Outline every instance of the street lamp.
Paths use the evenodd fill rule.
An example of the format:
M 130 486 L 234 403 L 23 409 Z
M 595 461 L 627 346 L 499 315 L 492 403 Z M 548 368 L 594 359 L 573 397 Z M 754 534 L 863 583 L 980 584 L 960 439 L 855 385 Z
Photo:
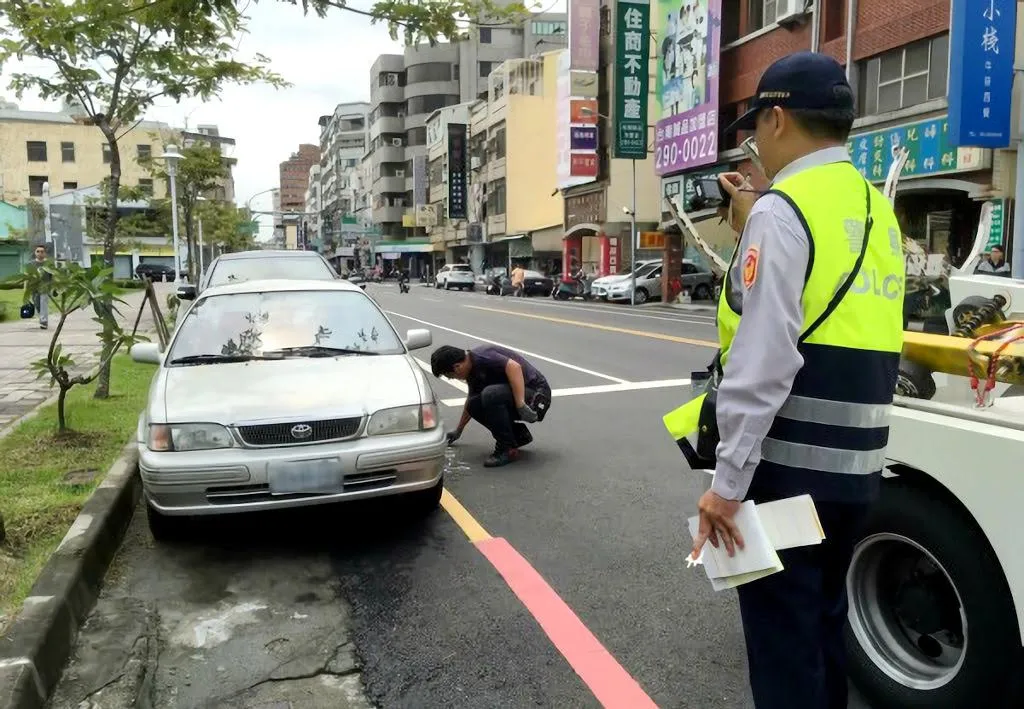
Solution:
M 172 213 L 172 234 L 174 249 L 175 272 L 174 277 L 176 282 L 180 276 L 181 268 L 179 253 L 179 240 L 178 229 L 176 179 L 178 162 L 185 157 L 178 152 L 177 146 L 169 143 L 160 157 L 165 160 L 170 185 Z M 187 273 L 185 277 L 187 283 Z
M 201 283 L 204 270 L 204 257 L 203 234 L 203 223 L 201 213 L 197 213 L 198 227 L 198 236 L 199 256 L 198 254 L 199 268 L 198 272 L 199 278 L 199 282 Z M 199 194 L 196 198 L 196 202 L 205 202 L 209 200 Z
M 631 181 L 631 204 L 629 208 L 623 206 L 623 212 L 630 216 L 631 252 L 632 269 L 631 278 L 631 305 L 636 306 L 636 280 L 638 237 L 636 225 L 636 159 L 631 159 L 632 176 Z M 590 108 L 585 106 L 580 108 L 580 114 L 595 116 L 610 121 L 608 116 L 596 112 Z

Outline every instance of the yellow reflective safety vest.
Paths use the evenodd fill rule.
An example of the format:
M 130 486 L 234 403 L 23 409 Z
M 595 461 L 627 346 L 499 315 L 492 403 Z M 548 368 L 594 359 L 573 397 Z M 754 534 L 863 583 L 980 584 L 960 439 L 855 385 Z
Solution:
M 868 185 L 872 224 L 863 263 L 845 295 L 830 314 L 813 328 L 853 269 L 861 251 L 867 207 L 864 179 L 849 161 L 811 167 L 773 185 L 772 191 L 787 200 L 800 218 L 809 237 L 810 255 L 802 301 L 805 322 L 798 348 L 804 360 L 791 391 L 762 444 L 761 457 L 748 497 L 780 497 L 809 493 L 817 500 L 854 502 L 870 499 L 876 495 L 888 437 L 888 421 L 896 383 L 903 338 L 904 261 L 900 229 L 890 203 L 878 190 Z M 729 296 L 732 265 L 724 281 L 718 308 L 718 326 L 723 365 L 742 316 L 741 309 Z M 666 425 L 675 438 L 695 432 L 700 400 L 685 405 L 665 417 Z

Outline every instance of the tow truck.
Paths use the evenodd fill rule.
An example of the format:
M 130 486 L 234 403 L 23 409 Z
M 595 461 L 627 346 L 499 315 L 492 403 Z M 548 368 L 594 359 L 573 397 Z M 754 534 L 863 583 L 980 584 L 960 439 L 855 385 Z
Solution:
M 1024 281 L 972 274 L 989 234 L 990 207 L 984 207 L 972 253 L 961 267 L 949 269 L 950 308 L 946 311 L 946 333 L 906 331 L 896 395 L 893 405 L 881 495 L 855 549 L 847 577 L 849 608 L 846 632 L 851 680 L 873 709 L 1006 709 L 1024 706 L 1024 546 L 1017 537 L 1024 514 Z M 723 272 L 729 265 L 709 248 L 688 216 L 669 197 L 668 210 L 684 235 L 708 256 L 714 270 Z M 893 147 L 893 162 L 882 192 L 892 201 L 907 155 L 905 148 Z M 909 259 L 921 257 L 920 246 L 904 244 Z M 760 169 L 752 141 L 743 147 Z

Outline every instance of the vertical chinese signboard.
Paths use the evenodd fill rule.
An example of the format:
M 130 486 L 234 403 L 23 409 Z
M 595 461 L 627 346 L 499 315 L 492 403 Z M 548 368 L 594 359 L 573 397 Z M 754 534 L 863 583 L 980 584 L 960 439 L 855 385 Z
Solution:
M 589 72 L 597 72 L 599 57 L 599 32 L 600 28 L 599 9 L 599 0 L 569 0 L 568 15 L 568 37 L 570 57 L 570 66 L 572 70 L 581 70 Z
M 720 36 L 722 0 L 713 0 L 682 7 L 677 0 L 656 0 L 656 15 L 664 25 L 658 28 L 660 43 L 655 91 L 660 109 L 660 117 L 655 130 L 655 173 L 662 176 L 717 162 L 718 156 L 718 111 Z
M 949 108 L 948 116 L 950 140 L 953 145 L 987 148 L 1002 148 L 1010 146 L 1011 104 L 1015 47 L 1016 0 L 953 0 L 950 29 Z
M 615 6 L 616 41 L 615 46 L 615 85 L 613 158 L 645 159 L 647 154 L 647 118 L 648 112 L 650 36 L 650 6 L 648 0 L 617 0 Z
M 556 183 L 560 190 L 596 181 L 599 166 L 597 156 L 598 140 L 597 124 L 599 116 L 596 99 L 574 96 L 572 92 L 572 76 L 579 77 L 587 72 L 570 70 L 570 52 L 563 49 L 558 58 L 558 69 L 555 104 L 556 118 L 555 130 L 556 150 Z M 589 73 L 596 87 L 596 73 Z
M 467 124 L 449 123 L 447 128 L 448 142 L 448 218 L 454 220 L 467 218 L 467 187 L 466 160 Z

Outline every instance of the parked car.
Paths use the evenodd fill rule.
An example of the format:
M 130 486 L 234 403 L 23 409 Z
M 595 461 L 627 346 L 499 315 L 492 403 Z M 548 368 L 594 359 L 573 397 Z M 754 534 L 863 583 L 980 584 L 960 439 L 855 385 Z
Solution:
M 716 281 L 714 274 L 710 271 L 692 261 L 684 259 L 681 265 L 681 284 L 684 289 L 689 289 L 691 296 L 696 300 L 709 300 L 713 298 Z
M 456 287 L 460 290 L 474 290 L 475 286 L 475 278 L 472 270 L 470 266 L 465 264 L 447 264 L 438 271 L 435 280 L 435 288 L 449 290 Z
M 197 288 L 189 284 L 182 284 L 177 290 L 178 298 L 191 300 L 208 288 L 234 283 L 257 280 L 280 279 L 336 280 L 340 277 L 327 260 L 316 251 L 296 250 L 271 250 L 267 249 L 221 254 L 209 264 Z
M 154 281 L 174 281 L 174 266 L 157 263 L 144 263 L 136 265 L 135 273 L 138 278 L 147 278 Z
M 608 291 L 611 286 L 615 284 L 630 280 L 633 270 L 631 269 L 620 273 L 601 277 L 594 280 L 591 284 L 591 293 L 593 297 L 602 299 L 607 297 Z M 637 262 L 636 270 L 638 277 L 644 275 L 660 265 L 663 261 L 659 260 L 646 260 Z
M 408 352 L 431 345 L 430 330 L 410 330 L 402 338 L 371 297 L 344 279 L 242 281 L 203 290 L 181 320 L 165 353 L 157 343 L 138 343 L 131 348 L 132 359 L 159 365 L 137 428 L 140 468 L 150 527 L 156 539 L 173 537 L 182 517 L 288 508 L 383 496 L 408 495 L 422 511 L 437 507 L 442 492 L 446 436 L 429 379 Z
M 537 271 L 531 270 L 526 270 L 524 278 L 524 294 L 528 296 L 539 295 L 546 296 L 550 295 L 554 287 L 554 280 Z

